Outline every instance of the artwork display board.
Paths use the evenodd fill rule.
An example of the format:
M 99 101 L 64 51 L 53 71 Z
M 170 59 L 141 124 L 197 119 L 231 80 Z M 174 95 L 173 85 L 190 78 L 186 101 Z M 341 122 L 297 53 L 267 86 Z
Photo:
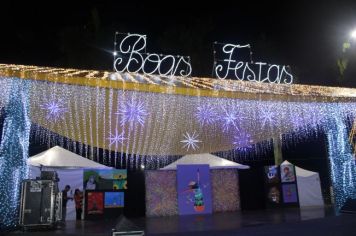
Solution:
M 279 170 L 278 166 L 274 165 L 272 166 L 265 166 L 264 171 L 264 176 L 266 191 L 266 203 L 267 207 L 274 207 L 281 206 L 282 202 L 282 199 L 280 185 L 280 177 Z
M 212 214 L 212 201 L 211 186 L 209 165 L 177 165 L 177 183 L 178 205 L 178 209 L 179 215 L 202 214 Z
M 279 207 L 299 206 L 298 194 L 297 181 L 295 169 L 294 165 L 289 163 L 287 164 L 283 164 L 279 166 L 275 165 L 271 166 L 265 166 L 264 171 L 265 187 L 266 199 L 266 203 L 267 207 L 272 207 L 270 208 Z
M 116 190 L 127 189 L 127 170 L 125 169 L 87 169 L 83 171 L 83 189 L 88 190 Z
M 109 190 L 111 191 L 91 190 L 86 190 L 85 195 L 86 200 L 84 205 L 85 213 L 85 219 L 91 220 L 92 219 L 96 219 L 111 218 L 119 216 L 123 213 L 123 210 L 125 202 L 125 194 L 123 191 Z
M 289 163 L 287 164 L 282 164 L 280 165 L 281 185 L 283 200 L 284 205 L 287 206 L 299 206 L 299 201 L 297 185 L 297 181 L 295 167 L 293 164 Z
M 127 170 L 117 169 L 85 169 L 83 172 L 83 188 L 85 191 L 85 196 L 84 200 L 85 204 L 85 209 L 84 213 L 85 219 L 90 219 L 111 218 L 119 216 L 123 213 L 123 209 L 125 205 L 125 192 L 123 191 L 127 189 Z

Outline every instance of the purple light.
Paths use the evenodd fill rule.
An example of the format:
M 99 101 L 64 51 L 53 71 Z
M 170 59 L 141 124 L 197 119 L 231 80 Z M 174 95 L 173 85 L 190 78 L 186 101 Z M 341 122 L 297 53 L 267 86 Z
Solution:
M 108 138 L 107 138 L 110 142 L 109 146 L 113 145 L 114 143 L 115 145 L 116 150 L 118 146 L 118 145 L 124 143 L 122 142 L 128 138 L 124 138 L 124 132 L 123 132 L 119 134 L 117 130 L 116 130 L 114 135 L 110 133 L 110 137 Z
M 131 127 L 134 123 L 138 123 L 142 126 L 144 125 L 145 119 L 148 114 L 143 102 L 132 99 L 131 101 L 127 102 L 123 105 L 122 109 L 120 110 L 116 113 L 114 114 L 121 115 L 122 117 L 120 122 L 123 127 L 126 123 L 129 123 Z
M 250 148 L 252 148 L 253 142 L 253 141 L 250 135 L 246 133 L 242 132 L 237 135 L 234 136 L 234 139 L 233 144 L 237 150 L 245 151 Z
M 213 107 L 207 104 L 204 104 L 204 105 L 197 107 L 197 111 L 195 114 L 195 116 L 198 121 L 202 126 L 207 125 L 209 125 L 215 122 L 217 118 L 216 112 L 214 111 Z
M 224 108 L 224 111 L 225 115 L 220 117 L 223 122 L 223 131 L 228 131 L 232 125 L 236 130 L 239 130 L 238 125 L 238 124 L 241 120 L 242 117 L 239 117 L 236 110 L 233 108 L 232 108 L 229 110 L 228 110 Z
M 40 106 L 43 111 L 44 109 L 47 113 L 46 118 L 49 120 L 53 120 L 55 123 L 58 119 L 63 118 L 63 113 L 67 112 L 67 110 L 64 106 L 61 101 L 57 100 L 59 101 L 52 101 L 44 104 Z

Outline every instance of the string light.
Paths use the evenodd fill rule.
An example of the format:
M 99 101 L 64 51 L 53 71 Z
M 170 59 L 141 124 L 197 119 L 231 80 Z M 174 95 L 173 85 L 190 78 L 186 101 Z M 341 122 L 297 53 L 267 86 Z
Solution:
M 31 108 L 39 108 L 45 98 L 53 91 L 61 95 L 61 100 L 71 104 L 67 109 L 64 119 L 58 119 L 56 126 L 51 126 L 52 120 L 46 118 L 47 112 L 31 112 L 31 120 L 37 124 L 33 133 L 39 136 L 43 143 L 50 145 L 61 135 L 73 140 L 69 148 L 73 151 L 83 151 L 79 143 L 109 150 L 113 145 L 122 140 L 116 126 L 121 130 L 126 130 L 125 145 L 121 145 L 121 155 L 115 156 L 122 162 L 130 154 L 131 169 L 134 161 L 140 167 L 139 160 L 146 159 L 145 168 L 159 168 L 173 157 L 177 157 L 191 151 L 208 152 L 217 152 L 221 150 L 233 150 L 226 158 L 234 159 L 241 151 L 238 146 L 248 146 L 253 140 L 253 145 L 268 139 L 273 135 L 286 133 L 295 130 L 301 136 L 308 137 L 321 128 L 329 135 L 329 151 L 337 199 L 352 196 L 354 183 L 354 168 L 347 153 L 346 137 L 342 133 L 346 132 L 345 124 L 344 117 L 356 117 L 355 90 L 295 85 L 291 86 L 281 86 L 244 83 L 240 81 L 224 81 L 195 78 L 191 80 L 175 77 L 175 85 L 180 88 L 195 88 L 196 94 L 213 90 L 216 83 L 222 91 L 238 91 L 249 96 L 236 99 L 218 93 L 214 96 L 199 96 L 187 94 L 183 96 L 166 92 L 164 84 L 165 78 L 142 75 L 158 84 L 162 84 L 160 92 L 142 92 L 140 86 L 147 81 L 134 74 L 121 74 L 119 78 L 130 77 L 130 81 L 108 81 L 121 89 L 101 87 L 100 82 L 109 78 L 107 73 L 104 77 L 96 78 L 94 87 L 90 78 L 91 85 L 85 87 L 73 84 L 71 78 L 61 83 L 26 80 L 31 91 L 30 95 Z M 105 73 L 93 73 L 88 71 L 40 69 L 35 73 L 49 73 L 48 78 L 57 78 L 54 73 L 82 76 L 83 81 L 92 73 L 93 76 L 104 76 Z M 209 120 L 204 118 L 204 125 L 213 122 L 208 129 L 201 127 L 202 118 L 197 115 L 198 107 L 223 116 Z M 18 97 L 22 93 L 9 87 L 17 79 L 11 78 L 1 78 L 0 87 L 5 90 L 4 94 L 14 94 Z M 1 183 L 7 188 L 21 178 L 21 172 L 11 171 L 11 173 L 5 173 Z M 0 66 L 0 71 L 14 71 L 16 67 L 19 73 L 27 75 L 37 69 L 30 67 Z M 0 107 L 9 102 L 11 96 L 0 96 Z M 5 135 L 5 139 L 12 140 L 26 134 L 13 129 L 11 134 L 19 132 L 20 136 L 12 137 Z M 270 144 L 263 145 L 255 152 L 260 152 L 272 148 Z M 106 151 L 104 161 L 109 164 L 112 157 L 110 152 Z M 16 147 L 26 147 L 26 139 L 15 143 Z M 10 196 L 17 196 L 18 191 L 11 188 Z M 136 80 L 134 89 L 124 89 Z M 288 99 L 284 98 L 274 100 L 274 95 L 282 95 Z M 8 149 L 1 149 L 8 155 L 6 160 L 15 160 L 9 157 Z M 0 159 L 1 166 L 9 165 L 4 159 Z M 261 92 L 273 95 L 267 100 Z M 202 117 L 215 117 L 202 112 Z M 248 131 L 247 138 L 243 138 L 244 131 Z M 341 117 L 337 122 L 331 121 L 336 117 Z M 224 129 L 224 123 L 228 125 L 229 129 Z M 338 200 L 338 207 L 344 201 Z M 41 127 L 51 127 L 44 131 Z M 89 117 L 88 112 L 96 115 Z M 192 133 L 185 130 L 197 130 Z M 178 134 L 184 133 L 183 138 Z M 6 205 L 3 209 L 10 207 Z
M 250 45 L 244 45 L 226 44 L 222 46 L 222 52 L 225 57 L 221 60 L 216 58 L 215 47 L 214 50 L 214 73 L 217 78 L 222 79 L 226 79 L 227 77 L 234 78 L 240 80 L 245 80 L 255 82 L 261 82 L 291 84 L 293 83 L 293 76 L 288 70 L 289 66 L 282 66 L 274 64 L 270 65 L 264 62 L 259 62 L 253 63 L 252 58 L 252 54 L 251 49 L 249 55 L 250 62 L 237 61 L 236 59 L 239 55 L 239 50 L 246 48 L 250 49 Z
M 190 77 L 192 70 L 192 68 L 189 57 L 178 56 L 157 54 L 151 53 L 146 53 L 146 35 L 136 34 L 126 34 L 120 42 L 119 45 L 118 51 L 121 54 L 117 54 L 116 47 L 117 43 L 114 44 L 115 51 L 114 52 L 114 70 L 117 72 L 131 72 L 136 73 L 140 72 L 144 74 L 149 75 L 157 74 L 161 76 L 172 76 L 177 75 L 185 77 Z M 117 34 L 115 34 L 115 43 L 117 39 Z
M 31 125 L 29 117 L 29 102 L 28 93 L 29 85 L 28 81 L 24 81 L 19 79 L 12 79 L 8 88 L 10 89 L 8 102 L 5 107 L 5 115 L 3 135 L 0 146 L 0 213 L 0 230 L 16 226 L 18 222 L 18 215 L 20 195 L 20 185 L 22 180 L 26 178 L 28 173 L 27 164 L 29 140 L 30 128 Z M 2 89 L 6 90 L 6 85 Z
M 335 196 L 335 206 L 338 211 L 344 204 L 348 198 L 356 199 L 356 168 L 354 160 L 352 153 L 352 149 L 350 144 L 348 141 L 347 126 L 346 128 L 345 121 L 341 118 L 343 117 L 335 116 L 330 118 L 328 126 L 324 127 L 327 135 L 328 145 L 328 150 L 332 180 L 333 192 Z

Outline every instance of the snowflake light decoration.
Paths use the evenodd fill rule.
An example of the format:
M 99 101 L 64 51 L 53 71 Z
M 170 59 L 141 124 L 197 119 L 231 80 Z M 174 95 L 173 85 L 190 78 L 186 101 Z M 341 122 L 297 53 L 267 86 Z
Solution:
M 267 107 L 261 110 L 260 116 L 262 123 L 262 127 L 265 127 L 267 123 L 268 124 L 271 125 L 273 122 L 274 115 L 275 115 L 273 111 L 271 106 L 270 106 L 268 107 Z
M 184 143 L 185 144 L 181 147 L 187 149 L 187 152 L 191 147 L 194 150 L 199 149 L 198 143 L 202 142 L 199 139 L 198 141 L 198 136 L 195 131 L 194 131 L 192 135 L 191 135 L 187 132 L 183 135 L 185 139 L 180 141 L 182 143 Z
M 47 114 L 45 119 L 52 120 L 55 122 L 59 119 L 63 118 L 63 114 L 68 111 L 67 110 L 64 106 L 63 102 L 62 102 L 59 100 L 52 100 L 52 101 L 45 103 L 44 104 L 40 106 L 42 110 L 45 110 Z
M 110 136 L 111 137 L 107 138 L 110 142 L 109 146 L 113 145 L 114 144 L 115 144 L 115 148 L 117 148 L 119 144 L 122 144 L 124 140 L 128 139 L 124 137 L 124 133 L 123 132 L 119 134 L 117 130 L 116 129 L 115 134 L 110 133 Z
M 239 130 L 238 125 L 238 124 L 241 120 L 241 118 L 242 117 L 238 116 L 237 111 L 233 108 L 230 110 L 228 110 L 224 108 L 224 115 L 222 116 L 221 117 L 223 127 L 223 131 L 228 131 L 232 125 L 236 130 Z
M 207 125 L 213 124 L 215 120 L 216 122 L 217 117 L 216 112 L 215 112 L 213 107 L 205 104 L 197 107 L 197 111 L 195 114 L 195 116 L 198 121 L 202 126 Z
M 139 100 L 135 101 L 133 98 L 131 101 L 125 103 L 121 109 L 115 114 L 123 116 L 122 117 L 120 122 L 123 127 L 126 123 L 129 123 L 131 127 L 134 123 L 138 123 L 142 126 L 144 125 L 145 119 L 148 114 L 148 113 L 143 103 Z
M 245 151 L 250 148 L 252 148 L 253 142 L 253 141 L 250 135 L 246 133 L 243 132 L 239 134 L 234 136 L 234 139 L 233 144 L 237 150 Z

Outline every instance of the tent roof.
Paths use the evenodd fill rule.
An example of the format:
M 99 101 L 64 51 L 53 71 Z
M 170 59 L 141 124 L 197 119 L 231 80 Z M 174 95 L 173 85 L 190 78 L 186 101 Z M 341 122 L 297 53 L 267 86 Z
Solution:
M 56 146 L 29 158 L 28 160 L 28 164 L 34 166 L 54 167 L 75 168 L 111 168 L 93 161 L 71 152 L 59 146 Z
M 209 153 L 204 153 L 200 154 L 194 154 L 186 155 L 174 162 L 169 165 L 164 167 L 165 168 L 161 168 L 161 170 L 176 170 L 177 166 L 177 165 L 184 164 L 209 164 L 210 168 L 213 169 L 233 168 L 240 169 L 249 169 L 250 167 L 246 165 L 244 165 L 224 159 Z
M 311 176 L 316 175 L 319 173 L 303 169 L 295 165 L 295 166 L 297 176 L 303 177 L 307 177 Z M 286 160 L 280 165 L 284 165 L 289 164 L 294 165 L 294 164 L 291 163 Z

